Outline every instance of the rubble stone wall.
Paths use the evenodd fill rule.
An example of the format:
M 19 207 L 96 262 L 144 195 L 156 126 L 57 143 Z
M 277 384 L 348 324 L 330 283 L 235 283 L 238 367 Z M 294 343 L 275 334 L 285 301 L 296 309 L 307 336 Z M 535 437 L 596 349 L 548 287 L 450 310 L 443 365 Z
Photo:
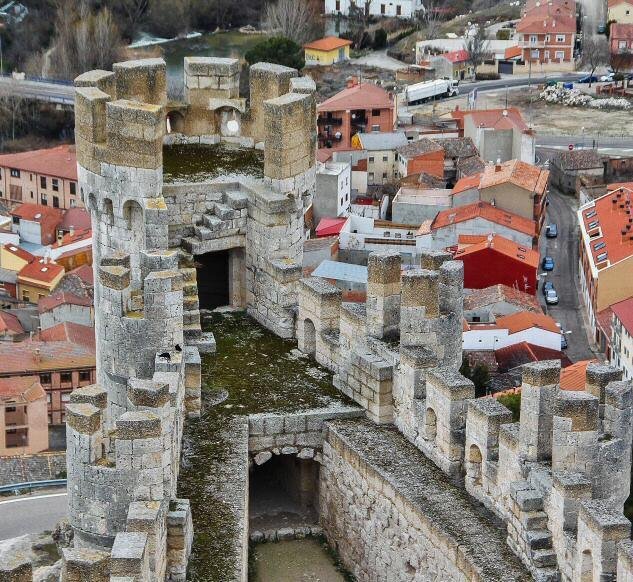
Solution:
M 58 478 L 62 478 L 66 471 L 66 452 L 57 452 L 55 453 L 42 453 L 31 455 L 4 457 L 0 457 L 0 486 L 23 482 L 49 480 Z

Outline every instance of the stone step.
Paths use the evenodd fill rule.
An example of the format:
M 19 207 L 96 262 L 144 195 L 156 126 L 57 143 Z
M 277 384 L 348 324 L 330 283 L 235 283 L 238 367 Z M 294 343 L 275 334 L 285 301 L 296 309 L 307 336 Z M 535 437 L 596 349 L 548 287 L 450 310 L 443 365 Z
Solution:
M 531 552 L 531 558 L 534 565 L 539 568 L 548 567 L 557 567 L 557 560 L 556 555 L 553 549 L 539 549 Z
M 543 511 L 534 511 L 526 514 L 522 519 L 522 525 L 528 530 L 541 530 L 547 528 L 548 518 L 547 514 Z
M 531 550 L 550 549 L 552 546 L 552 534 L 547 530 L 531 530 L 527 532 L 527 542 L 530 549 Z
M 200 327 L 200 311 L 189 311 L 183 313 L 183 323 L 185 326 L 194 324 Z
M 236 212 L 234 209 L 227 205 L 219 203 L 214 204 L 214 212 L 216 216 L 223 221 L 232 220 L 232 219 L 240 217 L 239 211 Z
M 181 248 L 179 248 L 179 269 L 182 270 L 192 268 L 194 268 L 194 259 L 193 255 Z
M 243 192 L 234 190 L 232 191 L 227 191 L 225 194 L 225 201 L 227 205 L 234 209 L 239 210 L 247 208 L 248 202 L 248 196 Z
M 202 338 L 202 331 L 199 324 L 191 324 L 187 325 L 183 325 L 183 332 L 185 340 L 189 341 L 192 340 L 198 340 Z
M 218 216 L 209 214 L 204 214 L 202 218 L 204 226 L 211 230 L 218 230 L 222 229 L 224 223 Z
M 183 287 L 183 297 L 196 298 L 197 300 L 198 294 L 198 290 L 197 283 L 185 283 Z
M 191 311 L 195 311 L 199 310 L 199 300 L 197 296 L 188 296 L 184 297 L 183 302 L 183 308 L 184 314 Z

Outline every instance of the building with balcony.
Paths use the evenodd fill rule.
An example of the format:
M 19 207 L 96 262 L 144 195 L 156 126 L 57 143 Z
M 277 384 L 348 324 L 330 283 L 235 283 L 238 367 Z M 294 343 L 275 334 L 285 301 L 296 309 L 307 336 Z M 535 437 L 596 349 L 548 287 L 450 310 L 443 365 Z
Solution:
M 12 378 L 0 378 L 0 456 L 8 456 L 27 455 L 41 452 L 49 447 L 46 394 L 40 383 L 37 375 Z
M 367 153 L 366 159 L 367 167 L 367 185 L 381 185 L 394 182 L 398 178 L 397 153 L 400 147 L 405 146 L 408 142 L 406 135 L 403 131 L 392 132 L 358 133 L 352 137 L 352 147 L 363 150 Z
M 373 0 L 368 6 L 370 15 L 375 16 L 390 17 L 411 18 L 415 16 L 417 12 L 424 9 L 422 0 L 385 0 L 379 1 Z M 325 14 L 349 16 L 350 10 L 353 0 L 325 0 Z M 361 9 L 365 6 L 361 4 Z
M 615 304 L 611 308 L 613 314 L 610 359 L 611 363 L 623 371 L 623 379 L 628 380 L 633 379 L 633 297 Z
M 10 154 L 0 155 L 0 200 L 12 202 L 22 202 L 64 209 L 83 206 L 77 184 L 77 165 L 75 149 L 73 145 L 63 145 L 53 148 Z
M 633 297 L 633 230 L 632 198 L 633 191 L 627 188 L 621 187 L 589 202 L 581 206 L 577 213 L 580 228 L 579 271 L 582 294 L 587 315 L 596 342 L 609 357 L 611 337 L 611 309 L 613 305 Z
M 397 106 L 395 97 L 379 86 L 369 82 L 351 81 L 348 87 L 317 106 L 318 116 L 318 136 L 319 148 L 346 150 L 352 147 L 352 136 L 358 133 L 381 132 L 393 132 L 396 124 L 397 116 Z

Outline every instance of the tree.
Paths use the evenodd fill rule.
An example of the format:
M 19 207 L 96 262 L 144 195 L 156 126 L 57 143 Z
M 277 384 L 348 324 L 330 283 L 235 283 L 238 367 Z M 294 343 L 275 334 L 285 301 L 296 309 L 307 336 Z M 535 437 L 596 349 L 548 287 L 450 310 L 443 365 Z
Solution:
M 609 62 L 611 68 L 614 74 L 614 80 L 617 84 L 619 81 L 624 79 L 623 71 L 629 70 L 633 64 L 633 52 L 629 49 L 619 49 L 618 52 L 611 52 Z
M 313 5 L 306 0 L 276 0 L 266 5 L 264 20 L 264 27 L 276 34 L 292 40 L 298 44 L 302 44 L 311 39 L 313 35 L 313 31 L 316 18 L 316 13 L 314 12 Z
M 350 0 L 350 4 L 348 14 L 348 22 L 351 35 L 351 39 L 357 49 L 363 48 L 364 37 L 368 38 L 367 29 L 370 23 L 370 14 L 371 0 Z
M 245 54 L 246 61 L 251 65 L 260 62 L 274 63 L 298 69 L 302 69 L 305 65 L 302 48 L 295 42 L 290 39 L 278 36 L 268 39 L 256 45 Z
M 375 31 L 374 35 L 373 48 L 378 50 L 379 49 L 384 49 L 387 45 L 387 32 L 382 28 L 380 28 Z
M 149 5 L 149 0 L 117 0 L 114 4 L 113 9 L 122 14 L 127 22 L 126 30 L 132 39 L 137 30 L 141 19 L 147 10 Z
M 440 24 L 440 12 L 436 0 L 428 0 L 423 10 L 420 10 L 417 14 L 420 29 L 424 32 L 426 39 L 431 40 L 436 38 L 439 36 Z
M 590 77 L 589 88 L 592 84 L 591 81 L 595 71 L 598 67 L 606 64 L 609 59 L 609 54 L 608 45 L 606 39 L 588 36 L 583 42 L 582 47 L 582 65 L 590 70 Z
M 475 34 L 467 38 L 464 43 L 464 48 L 468 54 L 467 60 L 473 69 L 473 75 L 476 75 L 477 67 L 489 58 L 490 53 L 489 48 L 489 44 L 484 27 L 480 25 L 477 26 Z
M 488 367 L 484 364 L 479 363 L 475 365 L 472 371 L 471 378 L 475 386 L 475 391 L 476 395 L 480 396 L 485 394 L 487 386 L 490 380 L 490 375 Z

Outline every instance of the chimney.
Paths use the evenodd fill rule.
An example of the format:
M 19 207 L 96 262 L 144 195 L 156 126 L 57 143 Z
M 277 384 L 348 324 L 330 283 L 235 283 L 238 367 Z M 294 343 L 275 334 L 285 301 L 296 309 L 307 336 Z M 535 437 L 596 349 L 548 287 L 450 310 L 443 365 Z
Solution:
M 33 354 L 33 358 L 36 363 L 40 363 L 41 361 L 41 355 L 40 348 L 38 347 L 34 350 Z
M 498 158 L 495 165 L 495 172 L 500 172 L 502 168 L 501 163 L 501 162 L 500 158 Z
M 69 231 L 69 233 L 70 237 L 74 236 L 75 231 L 74 226 L 70 226 Z
M 63 237 L 63 233 L 60 231 L 58 231 L 57 234 L 57 243 L 61 245 L 61 244 Z

